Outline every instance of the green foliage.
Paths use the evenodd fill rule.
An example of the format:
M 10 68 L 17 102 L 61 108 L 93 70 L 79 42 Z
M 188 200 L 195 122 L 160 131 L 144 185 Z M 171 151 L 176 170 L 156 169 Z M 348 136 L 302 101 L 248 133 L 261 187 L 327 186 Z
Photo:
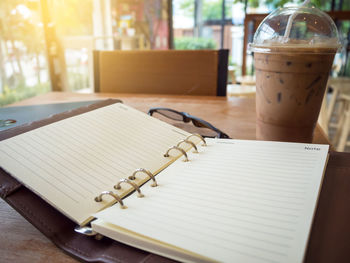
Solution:
M 287 3 L 292 1 L 286 0 L 265 0 L 264 2 L 269 5 L 271 5 L 275 8 L 281 7 L 285 5 Z
M 269 5 L 274 8 L 278 8 L 283 6 L 287 3 L 291 3 L 292 2 L 297 3 L 301 4 L 300 3 L 304 2 L 304 0 L 248 0 L 247 2 L 249 7 L 257 7 L 262 3 Z M 324 10 L 329 10 L 331 1 L 327 0 L 311 0 L 311 3 L 320 8 Z M 244 3 L 245 3 L 246 0 L 235 0 L 235 3 L 239 2 Z
M 35 96 L 36 95 L 46 93 L 50 91 L 50 85 L 48 82 L 46 83 L 39 84 L 35 86 L 31 87 L 27 87 L 24 82 L 22 82 L 15 88 L 11 89 L 7 86 L 3 86 L 3 93 L 0 94 L 0 106 L 3 106 L 18 101 Z
M 203 1 L 203 20 L 212 19 L 221 19 L 222 0 L 218 1 Z M 301 3 L 305 0 L 247 0 L 248 6 L 256 8 L 261 4 L 265 4 L 269 5 L 273 8 L 281 7 L 287 3 L 293 2 L 297 3 Z M 194 0 L 182 0 L 180 7 L 181 9 L 186 11 L 187 15 L 193 16 L 194 12 Z M 327 0 L 311 0 L 311 3 L 322 9 L 327 11 L 330 10 L 331 1 Z M 347 11 L 350 7 L 350 1 L 344 1 L 342 9 Z M 246 0 L 233 0 L 233 3 L 239 3 L 237 2 L 245 3 Z
M 262 4 L 266 4 L 274 9 L 281 7 L 288 3 L 294 2 L 295 3 L 301 3 L 305 0 L 226 0 L 226 17 L 230 17 L 230 3 L 236 3 L 240 2 L 244 4 L 245 2 L 250 7 L 256 8 Z M 222 0 L 218 1 L 208 0 L 203 2 L 203 8 L 202 12 L 203 20 L 221 19 L 222 15 Z M 181 0 L 180 7 L 183 11 L 186 16 L 193 17 L 194 15 L 194 4 L 195 0 Z M 331 0 L 311 0 L 311 3 L 323 10 L 328 11 L 331 7 Z M 350 1 L 344 1 L 342 9 L 347 11 L 350 7 Z
M 222 0 L 218 1 L 204 1 L 203 6 L 203 19 L 206 20 L 210 20 L 221 19 L 222 15 Z
M 202 12 L 203 20 L 221 19 L 222 15 L 222 0 L 218 1 L 214 1 L 210 0 L 212 1 L 203 1 L 203 8 Z M 184 14 L 190 17 L 194 17 L 194 8 L 195 10 L 194 0 L 182 0 L 180 4 L 180 8 L 184 11 Z
M 34 57 L 38 58 L 44 51 L 45 47 L 43 29 L 41 26 L 41 14 L 38 2 L 27 0 L 0 0 L 0 68 L 0 72 L 2 84 L 2 93 L 0 93 L 0 106 L 8 104 L 30 97 L 34 96 L 38 93 L 42 93 L 48 91 L 50 87 L 49 83 L 39 84 L 33 87 L 26 86 L 24 79 L 26 78 L 22 69 L 28 60 Z M 13 72 L 13 76 L 7 77 L 4 70 L 6 61 L 7 61 L 7 66 L 11 65 Z M 18 68 L 14 67 L 15 64 Z
M 221 19 L 222 15 L 222 0 L 218 1 L 208 0 L 203 2 L 203 8 L 202 12 L 203 20 L 210 20 Z M 305 0 L 247 0 L 247 4 L 250 7 L 257 8 L 261 4 L 266 4 L 275 9 L 283 6 L 287 3 L 295 2 L 296 3 L 301 3 Z M 195 6 L 194 4 L 195 0 L 181 0 L 180 7 L 186 16 L 193 17 L 194 13 Z M 330 10 L 331 1 L 327 0 L 311 0 L 311 3 L 324 10 Z M 246 0 L 226 0 L 226 17 L 231 17 L 230 11 L 231 11 L 230 7 L 230 3 L 239 3 L 237 2 L 245 3 Z M 346 10 L 347 6 L 350 6 L 350 1 L 344 1 L 343 6 L 343 10 Z
M 185 15 L 189 17 L 193 17 L 194 15 L 194 0 L 181 0 L 180 7 L 180 8 L 184 13 Z
M 176 38 L 174 39 L 174 43 L 175 49 L 180 50 L 190 50 L 209 49 L 216 49 L 216 44 L 214 40 L 212 39 L 202 38 L 186 37 L 182 37 L 180 38 Z
M 349 58 L 345 67 L 344 74 L 344 76 L 350 76 L 350 61 Z
M 248 1 L 244 0 L 234 0 L 234 3 L 241 3 L 245 4 L 247 1 L 247 6 L 255 8 L 257 8 L 262 1 L 263 0 L 246 0 Z M 277 0 L 280 1 L 284 1 L 282 0 Z M 265 0 L 263 1 L 266 2 Z M 272 1 L 274 0 L 270 0 Z
M 44 48 L 43 34 L 43 30 L 38 26 L 41 21 L 40 15 L 36 10 L 31 10 L 31 16 L 27 17 L 23 17 L 16 8 L 18 5 L 26 6 L 28 1 L 20 0 L 0 0 L 0 21 L 2 25 L 0 32 L 0 39 L 7 40 L 11 40 L 20 41 L 26 47 L 28 52 L 33 53 L 37 53 Z
M 88 73 L 84 73 L 70 72 L 68 70 L 68 78 L 69 86 L 72 91 L 76 91 L 82 89 L 83 89 L 89 86 L 89 82 Z

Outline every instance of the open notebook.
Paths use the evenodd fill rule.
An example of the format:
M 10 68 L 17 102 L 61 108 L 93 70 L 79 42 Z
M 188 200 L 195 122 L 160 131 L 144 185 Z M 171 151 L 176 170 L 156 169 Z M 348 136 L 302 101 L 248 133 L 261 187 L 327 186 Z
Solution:
M 193 144 L 184 142 L 179 145 L 187 154 L 190 161 L 184 162 L 181 150 L 171 149 L 168 157 L 163 157 L 168 149 L 191 135 L 185 132 L 120 103 L 117 103 L 47 125 L 0 142 L 0 166 L 58 210 L 81 226 L 91 223 L 92 230 L 111 238 L 164 256 L 183 261 L 264 262 L 302 262 L 328 152 L 328 146 L 288 143 L 232 140 L 207 139 L 207 146 L 202 146 L 201 140 L 194 136 L 189 139 L 198 145 L 198 153 L 193 153 Z M 134 180 L 122 183 L 119 190 L 112 188 L 121 180 L 129 176 L 142 167 L 156 176 L 158 187 L 149 187 L 154 183 L 147 173 L 138 172 Z M 101 203 L 97 198 L 102 191 L 111 191 L 123 199 L 124 210 L 111 195 L 103 195 Z M 143 197 L 131 192 L 140 185 Z

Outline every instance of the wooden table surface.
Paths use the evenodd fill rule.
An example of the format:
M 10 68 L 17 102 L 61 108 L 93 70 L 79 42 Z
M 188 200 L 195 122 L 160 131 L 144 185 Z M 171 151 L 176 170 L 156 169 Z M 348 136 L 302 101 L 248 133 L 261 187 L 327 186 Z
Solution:
M 142 111 L 147 112 L 150 107 L 167 107 L 181 111 L 184 111 L 208 121 L 226 133 L 233 138 L 240 139 L 255 139 L 255 99 L 248 98 L 222 97 L 175 96 L 165 95 L 147 95 L 113 94 L 83 94 L 62 92 L 51 92 L 46 94 L 35 97 L 16 103 L 10 106 L 19 106 L 39 104 L 92 100 L 111 98 L 117 98 L 122 100 L 126 104 Z M 76 260 L 68 256 L 56 247 L 45 237 L 21 216 L 2 200 L 0 200 L 0 262 L 77 262 Z M 329 144 L 328 140 L 321 128 L 318 125 L 315 131 L 314 142 L 319 143 Z

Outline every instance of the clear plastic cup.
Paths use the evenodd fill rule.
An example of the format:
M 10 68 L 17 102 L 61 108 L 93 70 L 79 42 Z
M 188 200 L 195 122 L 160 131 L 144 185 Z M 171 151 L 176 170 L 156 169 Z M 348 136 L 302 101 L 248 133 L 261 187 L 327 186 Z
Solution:
M 257 116 L 256 127 L 256 139 L 267 140 L 302 142 L 311 142 L 322 102 L 328 78 L 336 52 L 341 47 L 337 29 L 333 21 L 327 14 L 312 6 L 302 6 L 278 9 L 265 18 L 259 26 L 249 47 L 254 53 L 254 59 L 256 74 L 256 112 Z

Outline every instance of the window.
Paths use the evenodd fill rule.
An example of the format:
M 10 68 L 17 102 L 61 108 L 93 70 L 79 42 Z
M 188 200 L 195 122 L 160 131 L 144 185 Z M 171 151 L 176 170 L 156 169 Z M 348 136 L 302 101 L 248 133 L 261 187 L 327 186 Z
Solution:
M 0 106 L 2 106 L 41 93 L 47 92 L 50 88 L 48 68 L 46 61 L 44 34 L 39 5 L 34 1 L 29 1 L 23 0 L 19 1 L 7 0 L 1 0 L 0 3 Z

